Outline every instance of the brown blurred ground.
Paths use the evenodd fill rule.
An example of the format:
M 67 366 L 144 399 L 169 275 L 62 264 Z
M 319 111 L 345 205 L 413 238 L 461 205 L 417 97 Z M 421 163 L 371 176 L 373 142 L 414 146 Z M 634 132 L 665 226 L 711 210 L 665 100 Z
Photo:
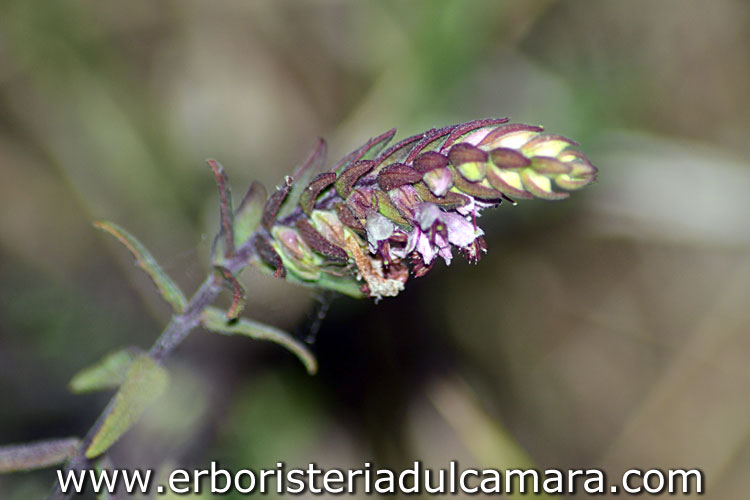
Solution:
M 204 465 L 214 458 L 231 468 L 269 466 L 282 459 L 291 464 L 358 465 L 366 459 L 399 466 L 418 458 L 440 467 L 455 457 L 467 465 L 609 468 L 612 480 L 622 468 L 703 468 L 710 499 L 740 499 L 750 487 L 750 311 L 750 3 L 739 1 L 343 2 L 331 1 L 32 2 L 5 0 L 0 11 L 0 443 L 81 434 L 93 420 L 107 397 L 67 395 L 65 383 L 75 371 L 122 344 L 150 345 L 169 314 L 124 251 L 91 229 L 93 218 L 113 219 L 140 237 L 178 282 L 191 291 L 201 279 L 217 217 L 216 192 L 202 159 L 215 156 L 225 165 L 237 192 L 255 178 L 272 187 L 301 160 L 319 135 L 328 138 L 332 161 L 376 133 L 398 125 L 400 137 L 436 126 L 488 116 L 510 116 L 577 139 L 600 169 L 600 182 L 562 203 L 529 202 L 487 213 L 483 223 L 491 250 L 477 268 L 460 262 L 413 282 L 403 297 L 376 305 L 338 299 L 319 334 L 320 375 L 310 379 L 281 348 L 196 333 L 173 360 L 174 393 L 114 452 L 118 465 Z M 250 303 L 246 314 L 304 334 L 312 293 L 247 271 Z M 52 479 L 48 472 L 0 477 L 0 499 L 43 497 Z

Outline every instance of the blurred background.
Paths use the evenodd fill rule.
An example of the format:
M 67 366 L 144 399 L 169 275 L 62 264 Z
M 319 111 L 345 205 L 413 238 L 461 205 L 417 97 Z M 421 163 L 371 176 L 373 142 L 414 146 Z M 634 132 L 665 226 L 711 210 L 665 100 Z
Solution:
M 590 1 L 305 1 L 298 0 L 126 2 L 3 0 L 0 4 L 0 444 L 84 434 L 110 395 L 71 396 L 65 384 L 76 371 L 123 345 L 149 346 L 169 319 L 169 311 L 122 247 L 90 226 L 95 218 L 113 219 L 137 236 L 190 294 L 206 274 L 210 244 L 218 224 L 218 194 L 204 158 L 219 158 L 240 195 L 254 178 L 273 187 L 303 159 L 319 135 L 328 139 L 331 162 L 393 125 L 401 138 L 437 126 L 484 117 L 506 116 L 575 138 L 600 169 L 599 182 L 561 203 L 530 201 L 484 213 L 489 253 L 477 267 L 458 260 L 410 282 L 404 295 L 379 303 L 336 298 L 317 336 L 320 373 L 311 378 L 291 355 L 276 345 L 195 332 L 170 361 L 172 391 L 112 453 L 116 467 L 205 467 L 212 459 L 231 469 L 268 467 L 283 459 L 289 466 L 359 467 L 365 461 L 398 468 L 423 459 L 425 466 L 444 467 L 454 458 L 466 467 L 606 468 L 612 481 L 626 468 L 702 468 L 710 500 L 742 498 L 750 487 L 750 161 L 750 3 L 739 0 Z M 317 294 L 248 270 L 249 305 L 245 314 L 304 336 L 311 326 Z M 0 476 L 0 499 L 41 498 L 50 490 L 53 470 Z

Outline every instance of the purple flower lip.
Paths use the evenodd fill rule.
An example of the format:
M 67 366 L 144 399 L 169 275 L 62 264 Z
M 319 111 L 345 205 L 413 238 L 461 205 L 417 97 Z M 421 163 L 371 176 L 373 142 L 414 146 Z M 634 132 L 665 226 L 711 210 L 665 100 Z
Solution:
M 430 264 L 436 255 L 440 255 L 448 265 L 452 259 L 451 245 L 464 249 L 468 248 L 478 238 L 485 234 L 482 230 L 474 227 L 473 223 L 457 213 L 444 211 L 435 205 L 428 203 L 423 203 L 417 207 L 415 217 L 418 222 L 418 226 L 415 230 L 411 239 L 417 252 L 422 256 L 426 264 Z

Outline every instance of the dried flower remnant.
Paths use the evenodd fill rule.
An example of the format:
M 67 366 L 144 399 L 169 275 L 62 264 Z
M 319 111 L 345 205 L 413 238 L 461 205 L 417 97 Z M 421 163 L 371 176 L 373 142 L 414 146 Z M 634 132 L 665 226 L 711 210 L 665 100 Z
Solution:
M 472 263 L 478 262 L 487 247 L 477 221 L 483 209 L 517 198 L 565 199 L 569 191 L 581 188 L 594 180 L 597 170 L 577 148 L 576 143 L 562 136 L 544 133 L 542 127 L 507 123 L 508 119 L 486 119 L 432 130 L 403 140 L 384 150 L 394 134 L 394 130 L 372 139 L 325 172 L 314 172 L 300 168 L 294 177 L 287 177 L 266 202 L 261 227 L 253 234 L 251 262 L 293 282 L 330 289 L 355 297 L 381 297 L 398 295 L 410 275 L 423 276 L 440 257 L 449 265 L 455 249 Z M 322 164 L 322 158 L 309 159 L 307 164 Z M 306 187 L 294 189 L 294 184 L 302 182 Z

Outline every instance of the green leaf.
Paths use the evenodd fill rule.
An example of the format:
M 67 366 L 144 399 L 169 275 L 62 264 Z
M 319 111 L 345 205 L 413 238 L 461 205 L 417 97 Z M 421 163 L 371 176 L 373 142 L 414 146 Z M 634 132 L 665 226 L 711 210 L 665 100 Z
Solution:
M 80 440 L 76 438 L 65 438 L 18 445 L 13 445 L 0 447 L 0 473 L 9 472 L 25 471 L 53 466 L 64 462 L 76 453 L 80 445 Z
M 172 307 L 175 312 L 181 312 L 186 308 L 187 301 L 182 291 L 161 268 L 158 263 L 143 245 L 133 236 L 116 224 L 108 221 L 95 221 L 94 226 L 99 229 L 109 233 L 116 238 L 132 253 L 136 260 L 136 264 L 146 272 L 155 284 L 161 295 Z
M 265 187 L 257 181 L 253 181 L 248 191 L 236 211 L 234 217 L 234 231 L 235 245 L 239 247 L 244 244 L 260 224 L 263 212 L 263 208 L 267 198 L 267 193 Z
M 72 392 L 77 394 L 117 388 L 122 384 L 125 379 L 128 370 L 133 361 L 141 352 L 138 348 L 130 347 L 109 354 L 95 364 L 80 371 L 73 377 L 69 383 L 69 388 Z
M 208 330 L 218 333 L 229 335 L 241 335 L 260 340 L 268 340 L 281 345 L 297 356 L 311 375 L 317 372 L 317 362 L 314 356 L 305 345 L 295 339 L 287 333 L 271 326 L 244 318 L 229 323 L 225 312 L 217 308 L 209 307 L 204 310 L 201 321 L 202 325 Z
M 86 451 L 85 456 L 90 459 L 94 458 L 105 452 L 124 434 L 136 423 L 146 409 L 166 390 L 168 383 L 168 372 L 147 355 L 143 353 L 133 361 L 120 388 L 112 402 L 107 415 Z

